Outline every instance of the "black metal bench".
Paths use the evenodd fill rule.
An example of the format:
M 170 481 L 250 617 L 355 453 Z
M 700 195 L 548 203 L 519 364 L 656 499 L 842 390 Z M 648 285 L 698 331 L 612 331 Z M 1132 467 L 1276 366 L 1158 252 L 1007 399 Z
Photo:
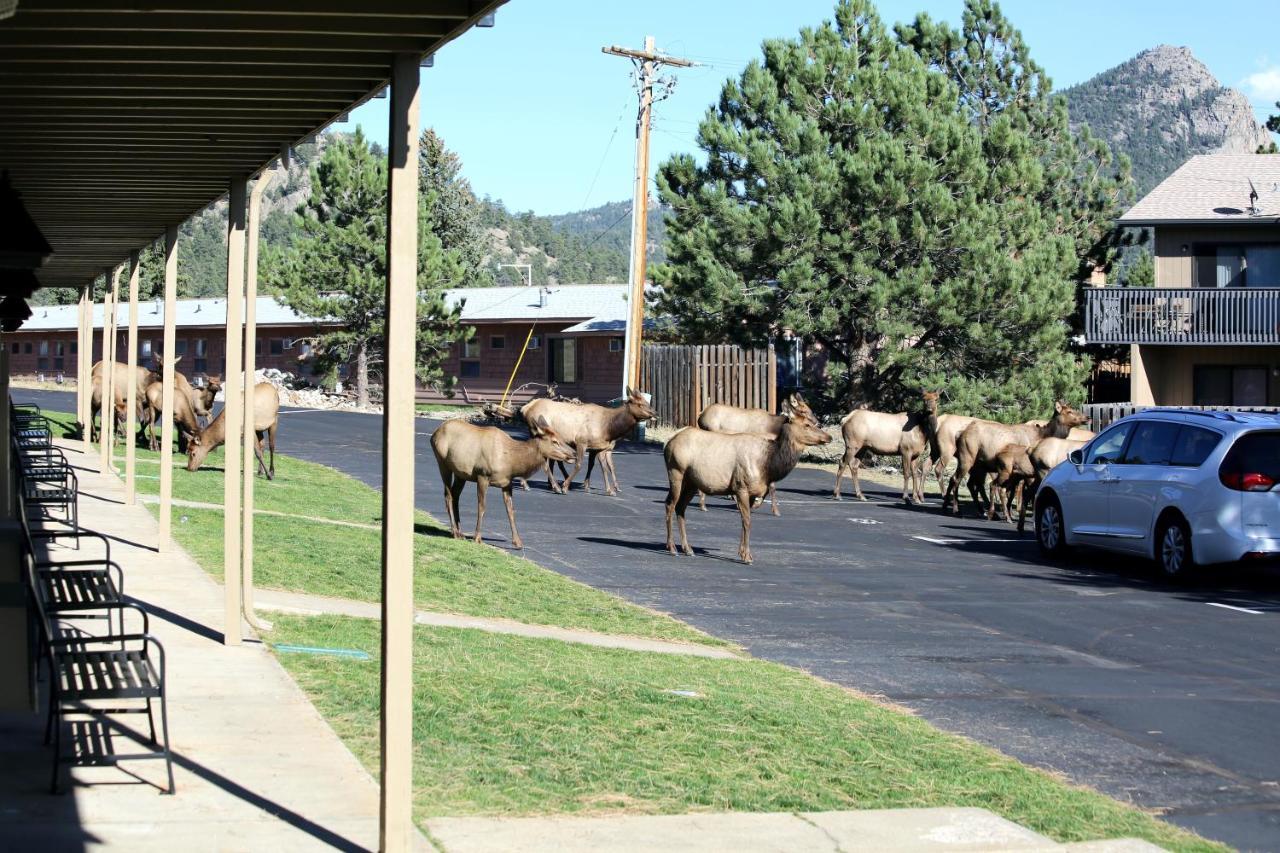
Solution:
M 125 602 L 123 570 L 111 558 L 111 542 L 107 537 L 92 531 L 39 530 L 32 531 L 25 510 L 23 496 L 18 494 L 19 518 L 26 548 L 34 560 L 35 578 L 40 585 L 47 608 L 51 613 L 69 618 L 106 618 L 109 631 L 113 628 L 111 617 L 116 612 L 113 606 Z M 37 543 L 52 541 L 74 534 L 78 542 L 81 537 L 97 539 L 102 542 L 104 554 L 98 558 L 78 558 L 71 560 L 43 560 L 38 556 Z

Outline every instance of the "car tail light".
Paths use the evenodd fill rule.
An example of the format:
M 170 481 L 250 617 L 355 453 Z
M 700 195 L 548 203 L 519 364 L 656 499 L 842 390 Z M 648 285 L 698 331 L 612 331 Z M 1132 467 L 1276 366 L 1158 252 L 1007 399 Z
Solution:
M 1248 472 L 1222 471 L 1219 476 L 1222 483 L 1229 488 L 1240 491 L 1268 491 L 1275 485 L 1275 481 L 1268 475 L 1258 472 Z

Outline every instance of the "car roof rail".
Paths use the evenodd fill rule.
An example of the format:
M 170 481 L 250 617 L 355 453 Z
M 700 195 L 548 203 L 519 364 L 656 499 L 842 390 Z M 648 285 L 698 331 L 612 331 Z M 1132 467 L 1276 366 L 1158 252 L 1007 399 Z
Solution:
M 1280 419 L 1280 412 L 1270 411 L 1230 411 L 1176 407 L 1149 407 L 1140 413 L 1152 412 L 1196 416 L 1241 423 L 1255 423 L 1269 421 L 1274 421 Z

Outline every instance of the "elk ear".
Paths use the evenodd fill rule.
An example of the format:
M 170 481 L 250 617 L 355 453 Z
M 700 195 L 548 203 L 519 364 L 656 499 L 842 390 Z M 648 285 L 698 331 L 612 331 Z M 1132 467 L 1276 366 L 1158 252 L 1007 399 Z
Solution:
M 539 415 L 535 420 L 535 425 L 540 431 L 547 432 L 551 429 L 544 415 Z
M 1060 413 L 1064 410 L 1064 404 L 1060 401 L 1055 401 L 1055 412 Z

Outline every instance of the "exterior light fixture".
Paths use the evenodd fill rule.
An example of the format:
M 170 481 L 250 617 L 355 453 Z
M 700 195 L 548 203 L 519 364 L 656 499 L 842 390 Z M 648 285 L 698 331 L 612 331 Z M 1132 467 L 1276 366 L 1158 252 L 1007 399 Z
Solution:
M 491 28 L 495 26 L 496 13 L 491 12 L 477 20 L 475 26 L 478 28 Z
M 430 68 L 434 66 L 434 54 L 422 58 L 420 61 L 420 68 Z

